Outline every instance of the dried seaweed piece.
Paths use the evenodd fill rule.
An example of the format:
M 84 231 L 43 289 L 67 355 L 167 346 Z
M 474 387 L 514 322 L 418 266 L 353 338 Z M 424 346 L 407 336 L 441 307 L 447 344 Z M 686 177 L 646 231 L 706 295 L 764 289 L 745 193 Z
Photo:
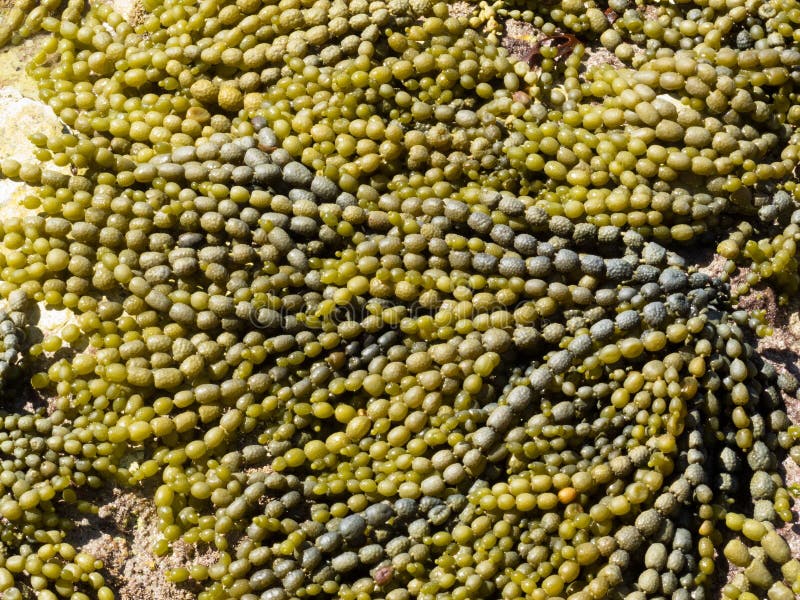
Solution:
M 573 34 L 559 33 L 554 35 L 545 37 L 535 43 L 524 59 L 529 65 L 533 66 L 539 64 L 541 57 L 541 49 L 554 47 L 558 49 L 555 60 L 561 59 L 571 54 L 573 50 L 581 41 Z

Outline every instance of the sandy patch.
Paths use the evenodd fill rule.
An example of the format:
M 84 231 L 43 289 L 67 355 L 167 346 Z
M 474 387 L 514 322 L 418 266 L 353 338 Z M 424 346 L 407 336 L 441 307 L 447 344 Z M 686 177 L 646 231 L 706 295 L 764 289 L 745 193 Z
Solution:
M 196 563 L 207 565 L 213 564 L 218 556 L 215 552 L 199 552 L 193 547 L 179 540 L 173 544 L 172 550 L 165 556 L 159 557 L 152 553 L 153 544 L 160 539 L 161 535 L 157 528 L 157 516 L 151 500 L 154 490 L 151 484 L 140 490 L 123 490 L 116 488 L 109 492 L 104 492 L 101 499 L 97 501 L 99 508 L 97 515 L 83 515 L 70 535 L 70 541 L 104 562 L 104 575 L 108 580 L 108 585 L 116 592 L 118 600 L 190 600 L 196 597 L 197 590 L 189 590 L 166 580 L 166 573 L 171 569 L 182 566 L 187 568 Z

